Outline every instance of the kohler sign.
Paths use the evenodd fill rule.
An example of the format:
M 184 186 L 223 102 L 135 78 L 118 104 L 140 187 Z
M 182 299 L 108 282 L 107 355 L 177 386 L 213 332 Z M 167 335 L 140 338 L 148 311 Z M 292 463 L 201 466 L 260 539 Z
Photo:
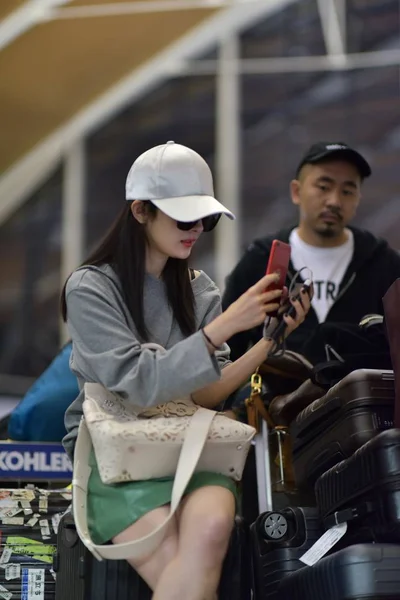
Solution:
M 0 477 L 4 478 L 27 479 L 58 479 L 66 481 L 70 480 L 72 476 L 72 469 L 70 461 L 61 444 L 0 442 Z

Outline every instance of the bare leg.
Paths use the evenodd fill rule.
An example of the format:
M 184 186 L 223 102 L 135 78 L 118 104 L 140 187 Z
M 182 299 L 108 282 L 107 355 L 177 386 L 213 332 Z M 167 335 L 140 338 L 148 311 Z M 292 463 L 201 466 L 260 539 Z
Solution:
M 179 541 L 178 552 L 159 578 L 152 600 L 215 600 L 223 562 L 225 557 L 234 521 L 235 511 L 235 501 L 231 492 L 225 488 L 218 486 L 206 486 L 195 491 L 184 499 L 181 510 L 179 520 Z
M 163 541 L 155 553 L 148 557 L 138 560 L 128 560 L 129 564 L 133 567 L 146 582 L 152 590 L 154 590 L 162 573 L 166 567 L 175 558 L 178 548 L 178 538 L 177 521 L 173 520 L 169 528 Z M 148 534 L 159 526 L 167 517 L 169 513 L 169 505 L 152 510 L 142 517 L 135 523 L 113 538 L 113 543 L 122 543 L 138 539 Z

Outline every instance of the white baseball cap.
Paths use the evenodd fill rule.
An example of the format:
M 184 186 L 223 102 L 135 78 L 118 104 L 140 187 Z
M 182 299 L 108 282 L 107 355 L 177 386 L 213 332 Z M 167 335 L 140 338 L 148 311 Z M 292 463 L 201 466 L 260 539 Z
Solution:
M 168 216 L 177 221 L 186 222 L 196 222 L 207 216 L 223 213 L 233 220 L 236 216 L 215 199 L 211 170 L 203 158 L 197 153 L 188 147 L 170 141 L 166 143 L 152 148 L 145 152 L 136 159 L 128 174 L 126 182 L 126 200 L 149 200 L 160 210 Z

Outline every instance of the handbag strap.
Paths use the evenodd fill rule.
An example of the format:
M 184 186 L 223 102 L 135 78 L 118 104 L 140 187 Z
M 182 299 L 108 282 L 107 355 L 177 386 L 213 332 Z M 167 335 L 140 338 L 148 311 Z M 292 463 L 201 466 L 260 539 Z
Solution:
M 84 418 L 81 419 L 75 449 L 73 481 L 73 508 L 74 518 L 78 534 L 83 543 L 94 556 L 99 560 L 105 559 L 120 560 L 131 558 L 136 559 L 152 553 L 162 541 L 171 520 L 175 514 L 189 482 L 195 470 L 201 456 L 213 420 L 217 412 L 199 407 L 191 418 L 181 450 L 174 480 L 169 514 L 165 521 L 149 534 L 136 540 L 119 544 L 101 545 L 94 544 L 90 536 L 87 519 L 87 499 L 88 483 L 91 471 L 89 464 L 89 456 L 93 445 Z

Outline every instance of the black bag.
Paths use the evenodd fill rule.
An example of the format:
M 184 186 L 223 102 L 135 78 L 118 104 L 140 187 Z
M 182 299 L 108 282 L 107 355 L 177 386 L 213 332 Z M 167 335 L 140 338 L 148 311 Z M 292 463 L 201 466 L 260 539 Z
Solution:
M 400 542 L 400 429 L 392 429 L 381 433 L 356 451 L 354 455 L 340 463 L 322 475 L 318 480 L 315 487 L 316 497 L 321 516 L 327 529 L 338 523 L 348 522 L 348 530 L 340 543 L 350 544 L 361 542 Z
M 321 398 L 316 400 L 301 412 L 291 424 L 290 431 L 292 440 L 293 468 L 296 482 L 299 487 L 312 487 L 318 477 L 328 469 L 344 459 L 349 457 L 361 446 L 383 430 L 393 427 L 395 394 L 393 371 L 386 371 L 367 369 L 360 369 L 347 376 L 332 388 Z
M 386 335 L 385 325 L 378 314 L 362 319 L 361 324 L 323 322 L 317 327 L 313 335 L 309 337 L 301 353 L 315 366 L 309 376 L 315 384 L 323 387 L 327 390 L 353 371 L 360 369 L 371 369 L 392 370 L 389 344 Z
M 318 513 L 317 508 L 302 508 L 295 507 L 284 509 L 280 511 L 267 512 L 259 516 L 255 523 L 251 526 L 250 531 L 254 600 L 271 600 L 278 597 L 278 588 L 280 580 L 305 565 L 298 560 L 314 543 L 321 536 L 323 532 Z
M 57 574 L 56 585 L 56 600 L 150 600 L 152 596 L 152 591 L 126 561 L 105 560 L 100 562 L 95 559 L 82 543 L 77 534 L 73 518 L 71 513 L 67 513 L 61 521 L 58 534 L 57 553 L 54 563 L 54 570 Z M 248 542 L 245 527 L 241 520 L 237 519 L 234 528 L 229 549 L 225 561 L 221 578 L 219 593 L 220 600 L 247 600 L 250 596 L 250 579 L 246 551 Z
M 70 503 L 70 494 L 64 490 L 59 491 L 41 490 L 36 488 L 22 489 L 0 489 L 1 509 L 0 552 L 1 556 L 0 581 L 0 598 L 42 598 L 46 600 L 54 600 L 56 586 L 53 568 L 53 559 L 56 552 L 58 523 Z
M 348 547 L 333 554 L 325 557 L 311 567 L 306 566 L 282 580 L 280 587 L 280 600 L 400 600 L 400 546 L 389 544 L 361 544 Z

